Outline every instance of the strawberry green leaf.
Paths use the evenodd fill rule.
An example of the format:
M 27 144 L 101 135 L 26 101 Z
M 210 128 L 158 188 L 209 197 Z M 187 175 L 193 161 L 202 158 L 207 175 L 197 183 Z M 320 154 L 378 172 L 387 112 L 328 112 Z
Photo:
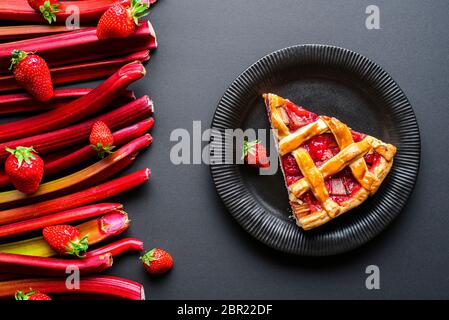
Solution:
M 55 13 L 56 13 L 61 11 L 58 9 L 59 4 L 51 4 L 49 0 L 46 0 L 43 5 L 39 7 L 39 9 L 43 16 L 48 22 L 50 25 L 53 21 L 56 22 L 56 17 Z
M 255 140 L 250 142 L 246 141 L 243 142 L 242 157 L 241 159 L 243 160 L 248 154 L 252 154 L 253 155 L 255 151 L 255 146 L 261 142 L 259 140 Z
M 18 161 L 18 168 L 20 168 L 24 160 L 27 164 L 31 164 L 31 160 L 35 160 L 35 156 L 34 153 L 37 153 L 34 149 L 33 147 L 27 147 L 19 146 L 15 148 L 17 149 L 11 149 L 7 147 L 4 149 L 8 152 L 9 152 L 15 156 Z
M 67 254 L 76 256 L 82 259 L 84 256 L 80 254 L 86 252 L 89 246 L 88 243 L 88 234 L 81 239 L 82 240 L 76 241 L 69 241 L 70 247 L 66 247 L 67 253 L 66 251 Z

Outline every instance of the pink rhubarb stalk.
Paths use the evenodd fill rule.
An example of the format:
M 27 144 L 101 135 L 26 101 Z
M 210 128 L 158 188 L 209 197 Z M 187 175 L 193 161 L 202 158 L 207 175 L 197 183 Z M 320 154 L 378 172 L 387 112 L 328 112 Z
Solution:
M 106 106 L 123 93 L 128 85 L 145 75 L 145 69 L 140 62 L 136 62 L 127 64 L 102 83 L 102 84 L 85 95 L 61 108 L 49 111 L 43 114 L 12 122 L 0 124 L 0 141 L 6 141 L 46 132 L 66 126 L 83 119 L 99 111 Z
M 86 254 L 87 257 L 102 255 L 106 253 L 111 253 L 113 257 L 128 251 L 141 251 L 145 248 L 143 242 L 136 238 L 125 238 L 106 245 L 100 248 L 92 250 L 89 250 Z
M 114 71 L 122 67 L 126 64 L 135 61 L 144 62 L 150 60 L 149 51 L 145 50 L 123 56 L 103 59 L 105 60 L 100 60 L 85 62 L 50 68 L 53 84 L 62 84 L 94 79 L 109 76 L 114 73 Z M 22 89 L 16 81 L 13 75 L 4 75 L 0 77 L 0 92 L 13 90 Z
M 77 226 L 80 234 L 80 238 L 87 237 L 90 246 L 115 236 L 121 233 L 127 229 L 129 225 L 129 221 L 127 213 L 123 211 L 116 211 L 86 222 Z M 32 256 L 47 257 L 56 256 L 57 254 L 46 242 L 43 237 L 29 239 L 0 245 L 0 253 L 8 253 Z
M 15 190 L 0 192 L 0 205 L 10 204 L 19 201 L 27 201 L 31 199 L 36 199 L 56 192 L 60 192 L 66 189 L 70 188 L 82 186 L 82 183 L 90 179 L 94 179 L 98 176 L 100 176 L 102 180 L 104 175 L 114 165 L 126 157 L 150 145 L 152 141 L 151 135 L 147 134 L 130 142 L 105 158 L 86 168 L 65 177 L 45 183 L 40 185 L 37 191 L 33 194 L 27 195 L 17 190 Z
M 62 129 L 47 133 L 3 143 L 0 143 L 0 162 L 2 162 L 10 155 L 5 149 L 5 147 L 14 148 L 18 146 L 32 146 L 41 156 L 53 152 L 87 141 L 94 122 L 100 120 L 106 123 L 111 130 L 115 130 L 144 119 L 152 115 L 154 109 L 152 102 L 147 96 L 144 96 L 122 107 L 88 121 Z
M 0 211 L 0 225 L 3 225 L 29 219 L 40 217 L 97 202 L 134 188 L 148 181 L 150 176 L 150 169 L 146 168 L 127 175 L 79 192 L 58 198 L 22 207 Z
M 59 107 L 62 107 L 68 103 L 77 99 L 93 90 L 90 88 L 75 88 L 71 89 L 54 89 L 54 96 L 51 101 L 43 103 L 37 101 L 27 93 L 17 93 L 0 95 L 0 114 L 12 114 L 33 111 L 37 111 L 55 109 Z M 129 90 L 127 90 L 119 97 L 114 101 L 114 105 L 128 103 L 136 99 L 133 92 Z
M 0 27 L 0 41 L 4 42 L 7 41 L 14 41 L 32 38 L 50 35 L 65 32 L 69 32 L 74 30 L 69 29 L 65 26 L 60 26 L 38 25 L 19 25 L 15 26 L 6 26 Z
M 70 32 L 41 37 L 19 41 L 0 44 L 0 74 L 10 74 L 9 68 L 12 50 L 19 49 L 28 52 L 35 52 L 45 60 L 50 68 L 61 66 L 72 65 L 90 61 L 104 60 L 109 57 L 115 57 L 137 52 L 154 49 L 157 47 L 157 43 L 154 30 L 149 21 L 142 21 L 140 26 L 130 37 L 121 39 L 115 39 L 99 40 L 96 35 L 96 27 L 90 27 Z
M 58 9 L 61 11 L 56 13 L 56 23 L 65 23 L 66 19 L 73 13 L 71 10 L 66 10 L 72 5 L 76 5 L 79 9 L 79 14 L 80 22 L 83 24 L 90 22 L 96 22 L 105 11 L 113 4 L 117 2 L 117 0 L 91 0 L 76 1 L 61 1 Z M 28 4 L 26 0 L 16 0 L 12 1 L 5 1 L 0 7 L 0 20 L 6 20 L 21 21 L 41 23 L 48 24 L 48 22 L 43 18 L 41 14 L 32 9 Z M 129 4 L 129 0 L 118 0 L 122 4 L 127 5 Z M 150 4 L 155 2 L 153 0 L 142 0 L 145 2 Z
M 0 272 L 34 275 L 45 276 L 58 276 L 67 277 L 66 269 L 75 268 L 83 275 L 100 272 L 112 266 L 112 254 L 110 253 L 79 259 L 67 259 L 29 256 L 20 254 L 0 253 Z
M 0 298 L 5 299 L 13 299 L 17 290 L 28 290 L 30 287 L 37 291 L 50 295 L 57 294 L 93 294 L 103 296 L 111 296 L 124 299 L 135 300 L 144 300 L 145 298 L 143 285 L 130 280 L 112 276 L 89 276 L 81 278 L 79 289 L 68 288 L 65 279 L 44 278 L 24 279 L 8 281 L 0 283 Z
M 6 225 L 0 226 L 0 239 L 5 239 L 18 236 L 24 234 L 50 226 L 62 224 L 69 224 L 73 222 L 82 220 L 102 215 L 114 211 L 123 209 L 122 204 L 112 203 L 100 203 L 59 212 L 54 214 L 18 222 Z
M 68 168 L 73 167 L 86 161 L 97 157 L 97 154 L 89 144 L 75 151 L 70 150 L 70 151 L 61 155 L 49 157 L 48 159 L 44 157 L 44 174 L 45 176 L 57 173 L 65 170 Z M 119 147 L 126 143 L 143 135 L 153 126 L 154 122 L 153 118 L 148 119 L 113 133 L 114 141 L 115 146 Z M 10 185 L 10 178 L 4 171 L 0 171 L 0 187 L 4 187 Z

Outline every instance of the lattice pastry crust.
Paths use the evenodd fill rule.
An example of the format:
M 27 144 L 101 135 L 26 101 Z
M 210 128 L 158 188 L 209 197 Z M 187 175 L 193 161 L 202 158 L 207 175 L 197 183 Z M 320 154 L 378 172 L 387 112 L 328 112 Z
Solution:
M 390 144 L 385 143 L 367 134 L 361 141 L 354 142 L 351 130 L 347 125 L 335 118 L 325 116 L 321 116 L 314 122 L 307 124 L 292 132 L 290 130 L 285 122 L 285 117 L 280 109 L 289 101 L 273 94 L 264 94 L 265 101 L 271 125 L 274 130 L 280 157 L 291 152 L 303 176 L 304 177 L 288 186 L 289 197 L 294 216 L 299 226 L 306 230 L 317 227 L 358 206 L 377 191 L 379 187 L 391 169 L 396 151 L 396 147 Z M 325 184 L 325 178 L 335 175 L 349 165 L 353 176 L 362 187 L 346 201 L 339 203 L 331 199 Z M 340 150 L 336 155 L 317 167 L 306 149 L 302 147 L 303 143 L 315 136 L 331 132 Z M 310 190 L 320 205 L 321 210 L 312 211 L 309 205 L 300 200 L 301 196 Z M 379 161 L 370 171 L 363 157 L 368 153 L 376 152 L 381 156 Z

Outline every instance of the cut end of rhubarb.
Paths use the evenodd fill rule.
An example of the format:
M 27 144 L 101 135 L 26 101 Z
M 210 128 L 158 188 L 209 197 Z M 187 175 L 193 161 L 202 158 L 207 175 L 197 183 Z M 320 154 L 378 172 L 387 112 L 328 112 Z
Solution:
M 146 75 L 146 71 L 144 66 L 143 65 L 140 61 L 136 60 L 125 65 L 118 71 L 120 77 L 124 76 L 128 76 L 136 79 L 136 80 Z
M 144 173 L 146 177 L 146 180 L 149 180 L 151 173 L 151 172 L 150 168 L 146 168 L 145 170 L 144 168 Z
M 105 267 L 111 267 L 113 264 L 113 257 L 111 253 L 105 253 L 107 254 L 100 255 L 99 258 L 101 260 L 105 262 L 103 263 L 107 266 Z
M 146 299 L 145 295 L 145 291 L 143 286 L 141 286 L 141 298 L 140 296 L 141 300 L 145 300 Z
M 128 228 L 130 221 L 128 215 L 125 211 L 117 211 L 102 217 L 99 222 L 100 222 L 100 227 L 101 231 L 110 235 L 115 235 L 120 233 Z
M 149 31 L 149 33 L 154 39 L 154 45 L 156 49 L 158 45 L 157 36 L 153 26 L 149 20 L 147 20 L 144 22 L 142 22 L 142 26 L 145 23 L 146 23 Z
M 148 107 L 150 108 L 152 115 L 154 112 L 154 104 L 152 99 L 147 96 L 148 100 Z

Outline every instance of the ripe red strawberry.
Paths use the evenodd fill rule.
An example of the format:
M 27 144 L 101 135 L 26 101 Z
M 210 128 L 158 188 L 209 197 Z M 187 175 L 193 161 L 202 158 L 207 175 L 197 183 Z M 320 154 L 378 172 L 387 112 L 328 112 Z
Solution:
M 130 36 L 136 29 L 139 24 L 139 19 L 148 14 L 147 9 L 149 8 L 148 4 L 142 4 L 140 0 L 131 0 L 130 6 L 126 7 L 118 3 L 111 6 L 101 17 L 98 23 L 96 34 L 99 39 L 116 38 L 124 38 Z
M 58 0 L 27 0 L 29 5 L 36 11 L 41 13 L 42 15 L 48 22 L 50 25 L 54 20 L 56 23 L 56 17 L 55 13 L 60 12 L 59 8 L 58 10 L 59 5 Z
M 174 262 L 172 256 L 167 252 L 159 248 L 154 248 L 143 255 L 140 259 L 143 263 L 146 270 L 151 274 L 161 274 L 165 273 L 170 270 L 173 266 Z
M 33 147 L 27 147 L 19 146 L 15 149 L 5 148 L 5 150 L 11 153 L 8 157 L 5 163 L 5 171 L 16 189 L 26 194 L 32 194 L 36 192 L 42 179 L 44 172 L 44 162 L 36 153 Z
M 74 255 L 78 257 L 83 257 L 79 254 L 86 252 L 88 248 L 88 237 L 86 236 L 80 239 L 80 235 L 78 229 L 72 226 L 68 225 L 57 225 L 55 226 L 48 226 L 43 229 L 43 236 L 45 240 L 51 248 L 60 254 L 65 255 Z
M 260 168 L 266 168 L 270 165 L 266 150 L 264 146 L 257 140 L 251 142 L 245 141 L 243 143 L 242 159 L 244 159 L 247 164 Z
M 100 121 L 96 121 L 93 126 L 91 131 L 90 138 L 90 143 L 93 149 L 97 151 L 98 155 L 102 158 L 107 154 L 111 154 L 115 147 L 113 146 L 114 140 L 113 136 L 108 126 L 104 122 Z
M 36 100 L 44 102 L 49 100 L 54 96 L 53 85 L 49 68 L 44 59 L 33 53 L 29 53 L 21 50 L 12 50 L 12 56 L 10 70 L 13 70 L 14 77 L 18 84 L 26 89 Z
M 52 300 L 48 295 L 35 291 L 30 288 L 29 292 L 27 293 L 23 291 L 17 291 L 15 295 L 15 300 Z

